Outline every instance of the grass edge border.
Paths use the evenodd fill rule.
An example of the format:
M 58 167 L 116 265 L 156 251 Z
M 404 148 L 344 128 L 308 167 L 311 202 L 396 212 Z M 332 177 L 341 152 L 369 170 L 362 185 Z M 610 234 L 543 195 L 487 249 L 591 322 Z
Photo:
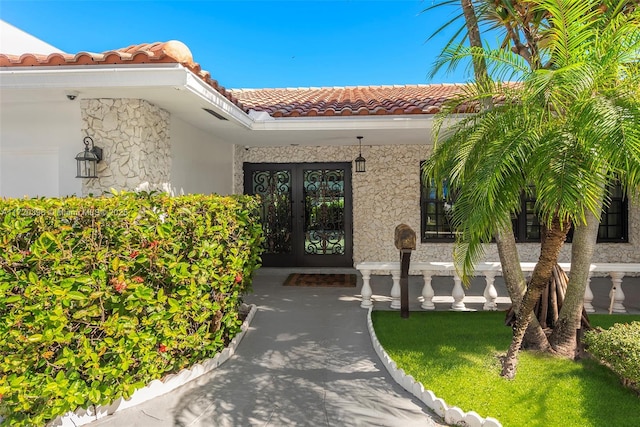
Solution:
M 419 400 L 430 409 L 443 419 L 446 424 L 451 425 L 463 425 L 489 427 L 502 427 L 502 425 L 497 419 L 490 417 L 483 418 L 477 413 L 473 411 L 465 412 L 456 406 L 450 408 L 442 398 L 438 398 L 432 391 L 425 388 L 423 384 L 415 380 L 412 376 L 405 373 L 385 351 L 378 339 L 373 326 L 371 314 L 373 310 L 370 306 L 367 312 L 367 326 L 373 347 L 380 360 L 396 383 Z

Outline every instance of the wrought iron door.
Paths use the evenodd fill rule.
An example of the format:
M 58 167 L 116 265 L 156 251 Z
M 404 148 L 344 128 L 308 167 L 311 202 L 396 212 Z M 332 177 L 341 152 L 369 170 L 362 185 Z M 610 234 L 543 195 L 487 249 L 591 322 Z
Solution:
M 265 237 L 263 259 L 263 266 L 352 266 L 352 231 L 351 164 L 347 163 L 258 164 L 254 163 L 244 163 L 245 194 L 259 194 L 262 198 L 261 215 Z

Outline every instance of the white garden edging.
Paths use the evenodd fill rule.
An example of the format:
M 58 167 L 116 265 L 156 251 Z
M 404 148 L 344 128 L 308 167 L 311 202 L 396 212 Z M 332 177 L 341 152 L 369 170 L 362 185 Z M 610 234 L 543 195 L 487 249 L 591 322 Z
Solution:
M 226 348 L 212 358 L 196 364 L 189 369 L 184 369 L 177 374 L 169 374 L 162 380 L 154 380 L 144 388 L 136 390 L 128 401 L 120 398 L 108 405 L 77 410 L 58 417 L 47 425 L 51 426 L 74 427 L 87 424 L 122 410 L 129 408 L 170 392 L 177 388 L 206 374 L 226 362 L 235 352 L 237 347 L 244 336 L 257 310 L 257 306 L 252 304 L 249 312 L 241 327 L 241 331 L 234 337 Z
M 386 352 L 380 343 L 377 337 L 372 323 L 371 316 L 372 308 L 369 308 L 367 315 L 367 325 L 374 349 L 380 359 L 394 380 L 407 391 L 417 398 L 444 420 L 449 425 L 475 427 L 502 427 L 502 425 L 497 419 L 490 417 L 483 418 L 474 411 L 464 412 L 459 407 L 449 407 L 443 399 L 439 398 L 430 390 L 426 390 L 422 384 L 418 382 L 411 376 L 406 374 L 403 370 L 398 368 L 396 364 Z

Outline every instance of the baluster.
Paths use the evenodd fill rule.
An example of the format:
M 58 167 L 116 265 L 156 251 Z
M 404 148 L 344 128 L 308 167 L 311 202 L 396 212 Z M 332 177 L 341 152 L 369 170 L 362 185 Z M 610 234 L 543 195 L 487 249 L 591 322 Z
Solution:
M 434 292 L 431 282 L 432 282 L 432 276 L 430 271 L 422 271 L 423 276 L 424 284 L 421 295 L 422 295 L 423 301 L 420 308 L 427 310 L 434 310 L 435 306 L 433 302 Z
M 497 291 L 494 285 L 495 278 L 496 272 L 492 271 L 486 271 L 485 274 L 485 278 L 486 284 L 483 296 L 485 297 L 485 302 L 483 308 L 484 310 L 493 311 L 497 311 L 497 305 L 496 301 L 497 297 Z
M 393 270 L 391 271 L 393 283 L 390 294 L 391 298 L 391 303 L 390 308 L 395 309 L 401 309 L 400 298 L 401 291 L 400 288 L 400 270 Z
M 371 299 L 372 293 L 372 289 L 370 285 L 370 281 L 371 271 L 369 270 L 362 270 L 361 272 L 363 280 L 363 285 L 361 291 L 362 300 L 361 305 L 362 308 L 368 308 L 373 306 Z
M 613 312 L 618 313 L 626 313 L 627 311 L 623 304 L 625 297 L 624 293 L 622 289 L 622 280 L 625 274 L 624 272 L 609 272 L 612 283 L 612 288 L 609 294 L 611 301 L 609 309 L 609 313 Z
M 453 311 L 465 311 L 466 307 L 463 301 L 465 296 L 465 293 L 461 284 L 461 280 L 455 271 L 453 275 L 454 285 L 452 295 L 454 301 L 451 307 Z
M 584 301 L 583 305 L 585 310 L 587 313 L 591 313 L 595 312 L 595 308 L 593 307 L 592 302 L 594 297 L 590 284 L 592 276 L 592 273 L 590 272 L 587 280 L 587 284 L 585 290 Z

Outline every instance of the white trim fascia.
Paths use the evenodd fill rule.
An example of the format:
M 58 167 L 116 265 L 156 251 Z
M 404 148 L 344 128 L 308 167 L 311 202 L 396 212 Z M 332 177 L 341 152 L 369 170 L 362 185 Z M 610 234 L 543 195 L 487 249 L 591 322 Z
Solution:
M 100 66 L 96 65 L 86 66 L 52 66 L 30 67 L 13 67 L 2 69 L 0 73 L 0 89 L 76 88 L 131 87 L 184 86 L 186 80 L 184 67 L 178 64 L 155 65 L 153 68 L 128 65 L 115 66 Z
M 370 116 L 328 116 L 319 117 L 271 118 L 267 120 L 254 120 L 251 130 L 348 130 L 352 129 L 373 130 L 383 130 L 432 129 L 438 118 L 437 114 L 415 114 L 411 115 L 392 115 Z M 443 128 L 456 122 L 469 115 L 467 114 L 452 114 L 443 120 Z
M 299 118 L 292 118 L 274 119 L 262 121 L 253 121 L 252 130 L 338 130 L 361 129 L 365 130 L 406 129 L 430 129 L 434 122 L 434 116 L 428 115 L 412 115 L 402 116 L 398 115 L 390 116 L 387 115 L 383 116 L 358 116 L 336 117 Z
M 112 66 L 107 65 L 73 66 L 9 67 L 0 70 L 0 89 L 38 89 L 53 88 L 57 89 L 110 88 L 121 88 L 134 87 L 141 88 L 164 87 L 187 91 L 201 98 L 206 104 L 227 115 L 246 128 L 250 128 L 253 121 L 246 113 L 185 67 L 179 64 L 155 64 L 151 66 L 126 65 Z
M 197 96 L 201 98 L 211 105 L 217 107 L 221 112 L 230 117 L 246 128 L 251 128 L 254 120 L 247 115 L 244 111 L 237 106 L 190 71 L 188 69 L 185 87 L 186 89 Z

